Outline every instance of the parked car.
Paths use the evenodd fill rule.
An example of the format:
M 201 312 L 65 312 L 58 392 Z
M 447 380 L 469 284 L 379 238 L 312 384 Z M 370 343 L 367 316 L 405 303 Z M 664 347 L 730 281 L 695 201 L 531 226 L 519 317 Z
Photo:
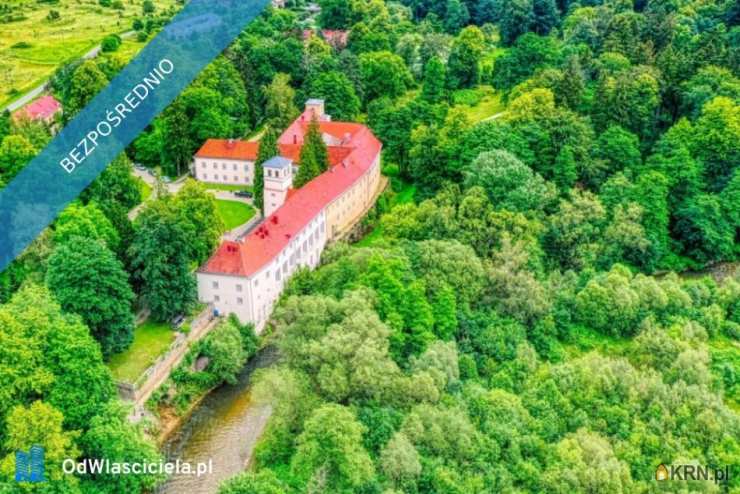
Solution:
M 183 325 L 186 319 L 184 315 L 180 314 L 171 320 L 171 324 L 174 329 L 180 329 Z
M 138 163 L 135 163 L 134 166 L 135 169 L 139 171 L 146 171 L 148 170 L 147 167 L 142 164 Z
M 251 192 L 247 190 L 238 190 L 240 191 L 235 191 L 234 193 L 237 197 L 252 198 L 253 196 L 252 192 Z

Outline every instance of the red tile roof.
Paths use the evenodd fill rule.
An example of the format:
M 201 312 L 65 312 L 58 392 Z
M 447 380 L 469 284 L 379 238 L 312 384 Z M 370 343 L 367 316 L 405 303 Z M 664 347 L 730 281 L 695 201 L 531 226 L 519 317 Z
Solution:
M 259 142 L 236 140 L 208 139 L 194 156 L 201 158 L 215 158 L 226 159 L 256 161 L 259 148 Z
M 290 192 L 284 204 L 241 241 L 229 241 L 222 243 L 217 251 L 199 271 L 203 273 L 249 276 L 253 275 L 274 259 L 304 227 L 326 207 L 365 174 L 371 168 L 383 146 L 367 127 L 356 123 L 320 122 L 321 132 L 342 139 L 350 137 L 334 151 L 330 150 L 330 156 L 337 157 L 343 154 L 343 159 L 299 189 Z M 301 147 L 292 145 L 293 135 L 298 135 L 299 142 L 303 141 L 307 123 L 300 118 L 280 137 L 281 153 L 286 150 L 299 153 Z
M 62 109 L 61 104 L 52 96 L 46 95 L 31 103 L 18 112 L 18 116 L 26 116 L 32 120 L 47 119 L 53 116 Z

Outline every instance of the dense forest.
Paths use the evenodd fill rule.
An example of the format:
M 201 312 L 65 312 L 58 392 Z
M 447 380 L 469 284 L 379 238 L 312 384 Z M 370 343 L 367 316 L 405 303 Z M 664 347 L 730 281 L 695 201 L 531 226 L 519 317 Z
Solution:
M 718 280 L 692 272 L 737 260 L 740 250 L 740 10 L 737 2 L 717 0 L 513 0 L 322 0 L 316 17 L 295 0 L 285 9 L 269 9 L 250 26 L 0 278 L 0 383 L 0 492 L 149 492 L 161 477 L 75 477 L 47 468 L 50 483 L 28 488 L 12 482 L 13 451 L 42 443 L 50 463 L 65 457 L 139 460 L 159 455 L 143 427 L 128 423 L 105 360 L 130 344 L 136 310 L 146 306 L 162 322 L 194 306 L 193 269 L 210 255 L 223 231 L 211 195 L 192 182 L 175 196 L 159 191 L 132 221 L 128 214 L 145 199 L 132 174 L 132 160 L 172 177 L 183 174 L 204 138 L 261 136 L 272 143 L 308 97 L 324 98 L 333 119 L 366 122 L 384 143 L 384 171 L 392 183 L 362 227 L 367 234 L 358 244 L 332 246 L 317 271 L 297 274 L 274 314 L 267 340 L 279 348 L 282 360 L 256 378 L 254 397 L 273 406 L 273 415 L 249 471 L 223 484 L 221 494 L 331 493 L 668 492 L 739 492 L 738 473 L 727 483 L 653 481 L 659 463 L 738 467 L 740 456 L 740 282 L 737 274 Z M 255 345 L 250 329 L 230 321 L 193 351 L 171 379 L 181 406 L 220 381 L 231 382 Z M 51 86 L 64 106 L 63 123 L 76 114 L 123 66 L 113 54 L 70 63 L 57 72 Z M 0 188 L 51 139 L 46 127 L 0 117 Z M 140 19 L 133 28 L 155 32 L 163 19 Z M 493 93 L 501 104 L 481 114 L 482 95 Z M 196 373 L 189 366 L 200 355 L 209 356 L 211 367 Z M 346 46 L 320 30 L 347 30 Z

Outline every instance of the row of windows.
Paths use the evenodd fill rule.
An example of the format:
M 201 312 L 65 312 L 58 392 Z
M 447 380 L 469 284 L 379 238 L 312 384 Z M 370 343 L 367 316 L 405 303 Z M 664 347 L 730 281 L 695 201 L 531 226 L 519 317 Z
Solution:
M 237 305 L 244 305 L 244 299 L 240 297 L 239 296 L 236 300 Z M 215 295 L 214 297 L 214 301 L 216 302 L 220 302 L 221 299 L 219 295 Z
M 221 175 L 221 180 L 227 182 L 229 181 L 229 177 L 225 175 Z M 203 173 L 201 177 L 202 180 L 208 180 L 208 174 L 204 173 Z M 233 182 L 240 182 L 239 177 L 235 176 L 233 178 Z M 216 174 L 213 176 L 213 180 L 219 180 L 219 176 L 220 175 Z M 250 183 L 250 179 L 249 177 L 245 177 L 243 182 Z
M 219 163 L 214 162 L 211 167 L 215 170 L 219 170 Z M 229 164 L 225 163 L 221 163 L 221 170 L 227 170 Z M 239 165 L 237 163 L 233 163 L 232 166 L 233 171 L 237 171 L 239 169 Z M 250 165 L 245 163 L 244 168 L 246 172 L 250 172 Z M 207 162 L 202 162 L 201 166 L 202 170 L 207 168 Z

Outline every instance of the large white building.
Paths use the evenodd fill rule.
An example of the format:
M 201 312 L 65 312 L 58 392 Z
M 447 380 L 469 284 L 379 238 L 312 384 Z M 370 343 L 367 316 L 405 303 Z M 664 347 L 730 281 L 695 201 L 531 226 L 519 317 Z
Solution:
M 254 168 L 260 143 L 250 141 L 209 139 L 194 156 L 193 169 L 193 175 L 197 180 L 208 183 L 236 185 L 254 185 Z
M 197 273 L 199 301 L 211 304 L 220 315 L 236 314 L 241 321 L 254 323 L 258 332 L 262 330 L 286 282 L 299 267 L 316 267 L 325 246 L 348 230 L 372 205 L 380 184 L 380 157 L 382 145 L 366 126 L 354 123 L 332 122 L 324 112 L 323 101 L 309 100 L 304 113 L 283 133 L 278 142 L 280 155 L 264 163 L 264 198 L 266 218 L 256 229 L 239 241 L 225 241 Z M 293 174 L 310 121 L 314 117 L 318 118 L 320 131 L 328 147 L 330 169 L 298 189 L 292 188 Z

